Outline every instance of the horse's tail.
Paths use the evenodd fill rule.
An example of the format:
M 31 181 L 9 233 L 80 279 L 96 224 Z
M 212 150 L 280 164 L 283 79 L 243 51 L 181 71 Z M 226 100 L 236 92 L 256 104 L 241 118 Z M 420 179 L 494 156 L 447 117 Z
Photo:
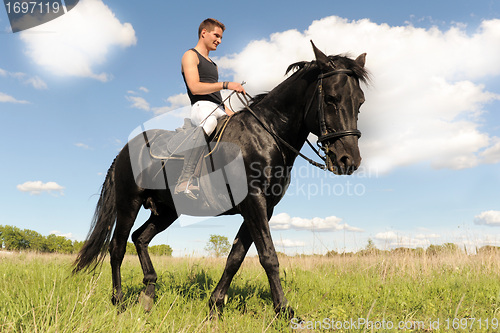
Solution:
M 105 180 L 102 187 L 101 192 L 92 221 L 91 228 L 84 244 L 82 248 L 79 252 L 74 264 L 73 274 L 90 267 L 90 271 L 94 271 L 103 260 L 107 253 L 113 229 L 116 222 L 117 215 L 115 185 L 114 179 L 116 158 L 109 169 Z

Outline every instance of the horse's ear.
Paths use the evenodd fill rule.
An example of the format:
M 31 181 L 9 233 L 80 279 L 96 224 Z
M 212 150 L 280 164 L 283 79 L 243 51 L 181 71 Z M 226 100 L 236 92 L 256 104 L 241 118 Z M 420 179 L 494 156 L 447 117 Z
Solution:
M 364 53 L 360 55 L 356 58 L 355 62 L 362 67 L 364 67 L 365 66 L 366 56 L 368 54 Z
M 328 57 L 321 51 L 316 47 L 312 40 L 309 42 L 311 42 L 316 59 L 318 65 L 321 70 L 324 71 L 330 69 L 330 62 Z

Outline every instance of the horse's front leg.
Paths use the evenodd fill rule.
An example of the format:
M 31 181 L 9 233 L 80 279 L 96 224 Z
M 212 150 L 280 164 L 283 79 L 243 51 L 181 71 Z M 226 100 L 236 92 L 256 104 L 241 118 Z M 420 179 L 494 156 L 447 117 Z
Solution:
M 288 306 L 288 302 L 284 295 L 279 276 L 279 262 L 271 236 L 270 229 L 268 222 L 268 215 L 270 215 L 267 209 L 266 198 L 262 195 L 253 194 L 248 196 L 244 203 L 241 206 L 241 212 L 244 217 L 253 240 L 258 252 L 259 260 L 265 271 L 268 278 L 275 311 L 278 314 L 284 315 L 289 318 L 294 318 L 294 312 L 292 308 Z
M 243 222 L 233 243 L 233 245 L 227 259 L 225 268 L 221 278 L 218 284 L 214 290 L 209 300 L 210 316 L 212 318 L 222 313 L 222 309 L 224 304 L 224 300 L 232 280 L 239 269 L 252 243 L 253 242 L 249 231 L 245 222 Z

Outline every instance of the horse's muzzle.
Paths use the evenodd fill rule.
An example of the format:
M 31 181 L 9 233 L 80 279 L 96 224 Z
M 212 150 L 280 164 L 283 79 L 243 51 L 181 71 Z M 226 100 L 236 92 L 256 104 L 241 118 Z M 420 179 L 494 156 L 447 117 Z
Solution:
M 358 168 L 360 164 L 361 158 L 357 160 L 346 154 L 339 156 L 332 152 L 329 152 L 326 157 L 326 165 L 327 169 L 337 175 L 350 175 L 355 172 Z

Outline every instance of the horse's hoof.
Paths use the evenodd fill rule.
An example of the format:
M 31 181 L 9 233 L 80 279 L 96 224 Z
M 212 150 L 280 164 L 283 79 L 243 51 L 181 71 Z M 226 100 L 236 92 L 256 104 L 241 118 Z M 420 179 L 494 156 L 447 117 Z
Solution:
M 209 301 L 209 319 L 212 320 L 221 319 L 222 317 L 224 301 L 218 300 L 220 301 L 216 301 L 214 296 L 213 295 Z
M 123 313 L 126 309 L 124 302 L 123 303 L 122 298 L 114 296 L 113 296 L 111 300 L 112 304 L 117 307 L 117 313 L 119 314 Z
M 220 308 L 214 307 L 216 308 L 211 308 L 209 314 L 209 319 L 211 320 L 215 320 L 222 319 L 222 308 Z
M 146 294 L 143 290 L 140 294 L 139 298 L 139 302 L 143 307 L 146 312 L 152 311 L 151 310 L 154 304 L 154 298 L 147 295 Z
M 277 309 L 276 312 L 279 316 L 290 320 L 295 317 L 295 311 L 289 306 L 285 306 Z
M 123 313 L 126 309 L 125 305 L 123 301 L 123 294 L 119 293 L 121 294 L 114 294 L 111 299 L 112 304 L 117 307 L 118 314 Z

